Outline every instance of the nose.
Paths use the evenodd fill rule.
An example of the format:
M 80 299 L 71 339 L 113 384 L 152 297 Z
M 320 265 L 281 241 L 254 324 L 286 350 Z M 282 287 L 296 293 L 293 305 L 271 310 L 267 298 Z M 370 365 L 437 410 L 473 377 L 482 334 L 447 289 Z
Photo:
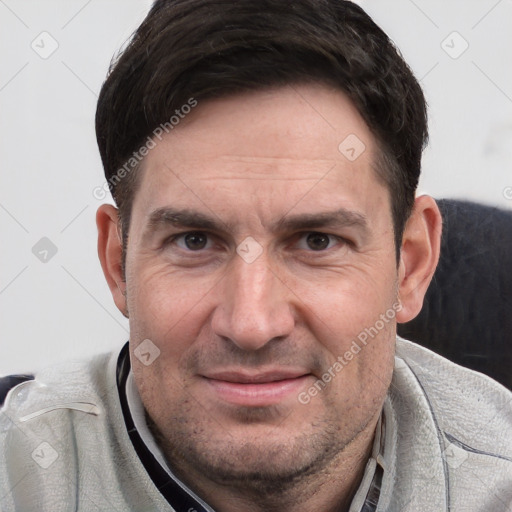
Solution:
M 292 293 L 278 276 L 276 270 L 271 269 L 266 256 L 262 255 L 255 261 L 249 264 L 236 255 L 220 285 L 220 299 L 212 318 L 212 328 L 215 334 L 229 340 L 240 348 L 249 351 L 255 351 L 261 348 L 271 341 L 285 337 L 291 334 L 295 324 L 295 320 L 292 305 Z

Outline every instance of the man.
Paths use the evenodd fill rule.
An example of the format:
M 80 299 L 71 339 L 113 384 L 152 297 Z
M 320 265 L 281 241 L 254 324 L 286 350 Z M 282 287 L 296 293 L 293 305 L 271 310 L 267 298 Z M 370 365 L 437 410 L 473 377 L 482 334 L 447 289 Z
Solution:
M 52 368 L 11 389 L 2 412 L 1 511 L 63 510 L 204 511 L 500 511 L 512 508 L 512 395 L 492 380 L 455 365 L 425 349 L 396 337 L 396 323 L 411 320 L 419 311 L 439 256 L 441 222 L 438 208 L 430 196 L 414 197 L 426 135 L 425 104 L 421 89 L 385 34 L 353 3 L 336 0 L 260 1 L 158 0 L 107 77 L 99 98 L 96 129 L 106 177 L 118 206 L 102 205 L 97 212 L 99 257 L 116 305 L 130 321 L 130 340 L 120 353 L 102 355 L 76 366 Z

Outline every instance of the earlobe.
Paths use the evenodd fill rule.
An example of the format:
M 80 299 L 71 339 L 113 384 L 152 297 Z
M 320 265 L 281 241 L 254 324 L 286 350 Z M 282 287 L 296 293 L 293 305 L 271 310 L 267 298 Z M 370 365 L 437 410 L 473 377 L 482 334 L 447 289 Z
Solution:
M 439 258 L 442 223 L 441 215 L 434 199 L 427 195 L 416 198 L 412 214 L 407 222 L 403 236 L 399 269 L 399 298 L 402 304 L 402 308 L 397 314 L 397 321 L 401 323 L 408 322 L 418 315 L 422 307 L 425 294 L 435 271 Z
M 96 222 L 98 230 L 98 254 L 104 274 L 116 305 L 123 315 L 127 317 L 126 290 L 126 285 L 123 273 L 122 262 L 122 241 L 119 223 L 118 211 L 114 206 L 107 204 L 103 204 L 98 209 L 96 216 Z

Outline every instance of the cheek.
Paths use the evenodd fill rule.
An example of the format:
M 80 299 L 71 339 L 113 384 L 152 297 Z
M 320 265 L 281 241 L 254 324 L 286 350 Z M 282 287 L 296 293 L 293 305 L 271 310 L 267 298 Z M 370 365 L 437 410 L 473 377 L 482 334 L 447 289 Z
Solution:
M 366 328 L 373 326 L 381 314 L 385 314 L 395 301 L 396 293 L 396 268 L 386 269 L 376 270 L 371 273 L 361 269 L 347 269 L 341 274 L 333 274 L 329 279 L 322 283 L 316 282 L 314 287 L 311 283 L 303 283 L 297 295 L 304 298 L 305 310 L 310 312 L 308 316 L 312 326 L 325 332 L 324 338 L 343 339 L 347 337 L 355 337 Z M 389 311 L 387 320 L 394 320 L 394 313 Z
M 128 299 L 131 335 L 136 342 L 148 338 L 159 348 L 163 355 L 174 358 L 179 357 L 198 336 L 200 331 L 204 326 L 209 314 L 212 288 L 214 283 L 207 279 L 187 279 L 167 270 L 154 268 L 141 271 L 128 289 Z
M 372 399 L 372 394 L 381 397 L 389 384 L 393 367 L 394 345 L 396 330 L 396 269 L 391 262 L 384 268 L 377 266 L 376 271 L 370 272 L 355 269 L 343 278 L 332 279 L 330 284 L 319 289 L 310 290 L 304 316 L 308 321 L 308 328 L 324 350 L 330 366 L 324 370 L 332 375 L 324 375 L 325 379 L 333 382 L 331 399 L 344 401 Z

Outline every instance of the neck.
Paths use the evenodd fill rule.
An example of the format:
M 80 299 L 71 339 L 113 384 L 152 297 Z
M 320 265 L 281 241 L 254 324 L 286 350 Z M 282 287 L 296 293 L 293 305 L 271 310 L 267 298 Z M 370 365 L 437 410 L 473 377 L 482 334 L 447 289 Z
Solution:
M 363 476 L 366 464 L 370 456 L 377 423 L 380 415 L 380 411 L 356 438 L 322 467 L 311 468 L 299 476 L 285 480 L 276 480 L 252 479 L 248 481 L 232 482 L 219 481 L 206 477 L 202 470 L 183 461 L 172 465 L 176 475 L 218 512 L 308 512 L 312 510 L 321 510 L 325 512 L 344 512 L 348 510 Z M 167 450 L 162 446 L 167 459 L 176 462 L 176 453 L 172 450 Z

